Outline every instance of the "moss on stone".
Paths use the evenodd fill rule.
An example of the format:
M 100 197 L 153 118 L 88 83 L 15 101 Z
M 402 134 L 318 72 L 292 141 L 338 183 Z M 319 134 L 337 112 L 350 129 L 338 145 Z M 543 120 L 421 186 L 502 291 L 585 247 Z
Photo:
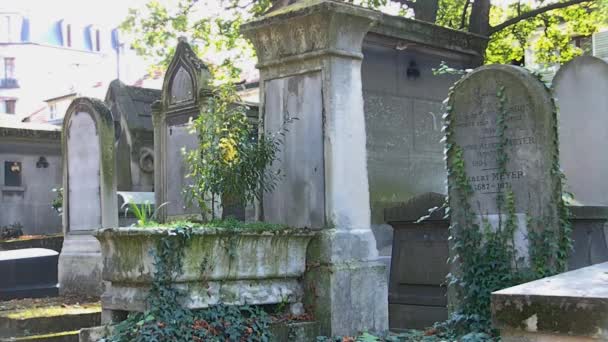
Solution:
M 45 341 L 49 340 L 49 341 L 53 340 L 54 342 L 55 338 L 57 338 L 71 336 L 78 336 L 79 331 L 77 330 L 75 331 L 70 331 L 54 333 L 45 334 L 32 336 L 20 337 L 14 338 L 10 340 L 13 341 L 34 341 L 38 340 Z
M 14 310 L 4 312 L 0 312 L 0 317 L 19 320 L 43 317 L 49 317 L 67 315 L 75 315 L 93 313 L 101 312 L 101 305 L 98 303 L 89 303 L 77 306 L 73 305 L 64 306 L 56 305 L 58 306 L 39 307 Z

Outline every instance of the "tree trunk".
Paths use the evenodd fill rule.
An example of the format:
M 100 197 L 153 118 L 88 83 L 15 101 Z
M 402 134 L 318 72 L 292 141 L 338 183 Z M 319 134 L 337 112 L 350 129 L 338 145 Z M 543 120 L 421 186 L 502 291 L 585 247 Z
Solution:
M 439 0 L 417 0 L 414 6 L 415 19 L 430 22 L 435 23 L 439 6 Z
M 470 32 L 486 36 L 488 36 L 490 28 L 489 19 L 491 4 L 490 0 L 475 0 L 472 7 L 471 12 L 469 23 L 469 32 Z

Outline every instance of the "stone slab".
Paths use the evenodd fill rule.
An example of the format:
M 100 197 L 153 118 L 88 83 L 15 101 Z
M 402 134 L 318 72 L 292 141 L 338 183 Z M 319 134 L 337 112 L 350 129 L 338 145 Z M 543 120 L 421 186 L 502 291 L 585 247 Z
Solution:
M 57 275 L 58 253 L 52 250 L 39 248 L 30 248 L 7 251 L 0 251 L 0 286 L 0 299 L 5 300 L 16 298 L 35 297 L 41 297 L 57 295 Z
M 527 333 L 538 334 L 575 336 L 583 338 L 594 338 L 602 340 L 608 340 L 608 263 L 602 263 L 516 286 L 492 293 L 492 312 L 494 325 L 501 330 L 513 330 Z

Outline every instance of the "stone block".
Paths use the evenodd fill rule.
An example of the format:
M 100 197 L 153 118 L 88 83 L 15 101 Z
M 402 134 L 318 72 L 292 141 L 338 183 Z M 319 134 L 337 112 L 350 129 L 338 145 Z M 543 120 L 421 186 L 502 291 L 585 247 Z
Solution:
M 514 342 L 561 341 L 577 341 L 608 340 L 608 263 L 602 263 L 523 284 L 492 293 L 492 314 L 494 326 L 500 330 L 506 341 Z

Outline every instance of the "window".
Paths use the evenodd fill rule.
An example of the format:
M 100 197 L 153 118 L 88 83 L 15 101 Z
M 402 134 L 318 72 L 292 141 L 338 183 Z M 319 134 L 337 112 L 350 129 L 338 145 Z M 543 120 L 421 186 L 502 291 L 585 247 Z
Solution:
M 95 49 L 96 51 L 100 51 L 100 32 L 101 31 L 97 30 L 95 32 Z
M 11 57 L 7 57 L 5 58 L 4 59 L 4 79 L 14 79 L 15 77 L 15 58 Z
M 50 119 L 54 119 L 57 118 L 57 105 L 55 104 L 49 104 L 49 115 Z
M 72 46 L 71 33 L 71 24 L 67 24 L 69 25 L 66 25 L 66 46 L 70 47 Z
M 22 171 L 22 167 L 21 162 L 11 161 L 4 161 L 4 186 L 13 186 L 18 187 L 22 185 L 22 176 L 21 178 Z
M 2 16 L 4 17 L 0 17 L 0 42 L 11 42 L 11 17 L 9 16 Z
M 16 112 L 16 100 L 5 100 L 5 113 L 8 114 L 15 114 Z
M 15 114 L 16 112 L 16 100 L 14 99 L 0 99 L 0 113 L 9 114 Z

